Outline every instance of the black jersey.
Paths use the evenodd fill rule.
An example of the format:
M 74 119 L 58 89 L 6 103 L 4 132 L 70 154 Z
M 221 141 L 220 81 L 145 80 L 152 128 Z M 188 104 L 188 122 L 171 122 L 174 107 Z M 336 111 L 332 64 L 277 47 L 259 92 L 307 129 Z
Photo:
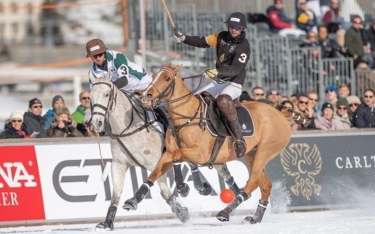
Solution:
M 216 68 L 218 72 L 218 78 L 229 81 L 237 83 L 243 85 L 246 75 L 246 65 L 250 58 L 250 46 L 248 40 L 245 38 L 246 34 L 247 33 L 243 32 L 235 38 L 231 37 L 230 33 L 227 30 L 204 37 L 192 36 L 186 36 L 184 41 L 184 43 L 192 46 L 204 48 L 212 47 L 216 48 L 217 54 Z

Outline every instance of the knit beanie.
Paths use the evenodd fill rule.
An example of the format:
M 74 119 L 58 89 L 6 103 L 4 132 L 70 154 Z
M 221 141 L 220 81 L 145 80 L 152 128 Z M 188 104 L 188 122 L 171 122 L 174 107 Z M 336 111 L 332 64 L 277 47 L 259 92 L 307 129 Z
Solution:
M 343 98 L 339 99 L 336 103 L 336 107 L 343 106 L 348 107 L 349 104 L 346 98 Z
M 61 100 L 64 104 L 65 106 L 65 103 L 63 97 L 61 95 L 57 95 L 53 97 L 52 102 L 52 107 L 53 107 L 56 101 Z

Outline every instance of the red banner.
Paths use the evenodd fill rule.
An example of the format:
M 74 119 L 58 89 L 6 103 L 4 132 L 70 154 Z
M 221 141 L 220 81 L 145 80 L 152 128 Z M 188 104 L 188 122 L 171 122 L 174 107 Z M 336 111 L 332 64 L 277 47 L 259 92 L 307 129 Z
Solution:
M 5 221 L 39 220 L 45 218 L 42 193 L 37 161 L 34 146 L 12 146 L 10 147 L 0 147 L 0 222 Z

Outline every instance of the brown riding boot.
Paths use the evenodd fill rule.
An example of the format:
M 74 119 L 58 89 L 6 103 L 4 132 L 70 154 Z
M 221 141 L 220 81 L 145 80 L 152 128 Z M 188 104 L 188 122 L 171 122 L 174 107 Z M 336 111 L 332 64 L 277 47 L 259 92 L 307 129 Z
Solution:
M 228 125 L 230 128 L 230 129 L 234 135 L 235 139 L 236 139 L 235 143 L 237 155 L 238 159 L 239 158 L 243 157 L 246 153 L 246 144 L 241 131 L 241 127 L 239 123 L 238 118 L 236 118 L 236 119 L 232 121 L 228 121 Z
M 237 155 L 238 159 L 239 158 L 243 157 L 246 153 L 246 144 L 241 131 L 241 127 L 239 123 L 236 110 L 233 103 L 232 99 L 229 95 L 223 94 L 224 95 L 219 95 L 217 99 L 217 103 L 221 113 L 228 121 L 228 125 L 235 139 L 235 144 Z

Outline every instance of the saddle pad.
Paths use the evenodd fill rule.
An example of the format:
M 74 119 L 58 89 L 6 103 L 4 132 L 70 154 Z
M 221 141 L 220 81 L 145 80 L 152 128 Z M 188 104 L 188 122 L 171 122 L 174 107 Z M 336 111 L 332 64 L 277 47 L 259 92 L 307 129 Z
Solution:
M 221 118 L 220 113 L 219 115 L 220 112 L 216 106 L 216 104 L 214 108 L 215 110 L 210 112 L 209 110 L 209 106 L 208 105 L 203 98 L 201 98 L 205 104 L 204 118 L 207 120 L 207 127 L 211 134 L 215 136 L 221 136 L 226 137 L 231 136 L 227 128 L 222 127 L 226 125 L 225 124 Z M 253 136 L 255 131 L 252 117 L 250 113 L 247 109 L 242 106 L 240 108 L 236 108 L 237 114 L 242 131 L 243 136 L 246 137 L 251 137 Z M 213 117 L 209 115 L 217 115 Z M 217 119 L 221 119 L 218 122 Z

